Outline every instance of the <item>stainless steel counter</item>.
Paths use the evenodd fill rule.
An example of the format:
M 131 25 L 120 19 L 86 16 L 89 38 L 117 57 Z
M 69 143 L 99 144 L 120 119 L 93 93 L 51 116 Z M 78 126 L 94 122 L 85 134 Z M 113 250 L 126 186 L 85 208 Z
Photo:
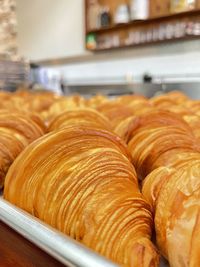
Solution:
M 104 94 L 110 96 L 120 95 L 127 94 L 140 94 L 145 96 L 149 98 L 154 96 L 158 94 L 161 94 L 175 90 L 180 90 L 193 99 L 200 99 L 200 81 L 196 82 L 177 82 L 155 83 L 114 83 L 116 84 L 100 82 L 96 83 L 70 83 L 65 85 L 65 93 L 68 94 L 75 93 L 79 93 L 87 97 L 92 95 L 99 94 Z

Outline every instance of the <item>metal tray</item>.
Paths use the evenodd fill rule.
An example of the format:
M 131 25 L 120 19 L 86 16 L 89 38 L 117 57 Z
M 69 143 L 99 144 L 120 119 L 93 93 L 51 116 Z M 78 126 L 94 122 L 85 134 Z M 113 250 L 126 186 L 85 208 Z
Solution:
M 0 220 L 18 233 L 25 238 L 47 253 L 60 262 L 67 266 L 72 267 L 116 267 L 119 266 L 115 264 L 85 247 L 81 244 L 63 234 L 46 224 L 6 201 L 0 196 Z M 167 267 L 166 263 L 162 262 L 161 263 L 160 267 Z

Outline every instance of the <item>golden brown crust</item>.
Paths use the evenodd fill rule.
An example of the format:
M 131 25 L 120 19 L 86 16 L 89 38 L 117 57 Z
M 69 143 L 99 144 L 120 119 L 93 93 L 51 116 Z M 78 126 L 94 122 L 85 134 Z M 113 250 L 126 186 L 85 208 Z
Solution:
M 15 159 L 26 146 L 44 134 L 44 132 L 40 126 L 36 123 L 28 116 L 26 116 L 20 113 L 13 113 L 6 111 L 1 111 L 0 114 L 0 188 L 2 188 L 4 183 L 4 179 L 7 172 L 10 166 Z
M 186 121 L 193 131 L 194 134 L 197 139 L 200 139 L 200 116 L 195 114 L 191 115 L 187 115 L 183 116 L 183 119 Z
M 79 109 L 70 110 L 60 114 L 50 123 L 48 130 L 49 132 L 55 130 L 61 129 L 66 127 L 69 126 L 76 126 L 74 125 L 81 126 L 90 126 L 102 129 L 112 130 L 109 122 L 105 116 L 93 109 L 85 108 L 77 108 Z
M 130 139 L 130 137 L 132 134 L 132 128 L 134 127 L 136 118 L 138 117 L 135 116 L 131 116 L 122 121 L 115 127 L 114 132 L 120 136 L 126 143 L 128 143 Z
M 172 105 L 184 105 L 189 99 L 185 94 L 179 91 L 173 91 L 166 94 L 160 95 L 152 98 L 150 101 L 154 106 L 161 108 L 166 108 Z
M 9 168 L 12 163 L 15 159 L 25 147 L 23 143 L 18 139 L 17 139 L 9 133 L 0 130 L 0 189 L 3 188 L 4 183 L 4 179 Z
M 143 194 L 153 203 L 155 211 L 155 224 L 157 240 L 158 245 L 163 255 L 168 258 L 171 265 L 179 267 L 186 266 L 198 266 L 200 258 L 199 257 L 199 245 L 198 247 L 199 234 L 198 227 L 200 211 L 199 206 L 200 178 L 199 180 L 200 154 L 198 159 L 189 161 L 179 169 L 171 169 L 161 168 L 154 171 L 147 177 L 143 187 Z
M 26 92 L 19 92 L 13 95 L 0 92 L 0 99 L 4 99 L 3 104 L 0 109 L 5 109 L 4 104 L 10 110 L 24 112 L 30 109 L 37 112 L 46 121 L 52 121 L 48 131 L 55 131 L 36 141 L 25 149 L 12 165 L 7 176 L 4 195 L 8 200 L 114 261 L 122 266 L 143 267 L 158 266 L 158 259 L 157 254 L 150 240 L 153 221 L 151 211 L 154 213 L 158 248 L 169 261 L 171 266 L 200 266 L 199 247 L 199 226 L 200 221 L 199 204 L 200 187 L 199 176 L 200 161 L 199 130 L 200 102 L 191 100 L 180 92 L 172 92 L 149 100 L 139 96 L 122 96 L 112 100 L 99 96 L 86 100 L 80 96 L 58 97 L 48 96 L 46 103 L 44 95 L 35 96 Z M 29 115 L 29 120 L 34 121 L 34 129 L 23 123 L 19 114 L 20 127 L 11 119 L 0 118 L 0 160 L 0 177 L 4 177 L 11 163 L 27 144 L 29 138 L 35 136 L 35 131 L 44 132 L 43 124 L 37 115 Z M 138 188 L 138 183 L 135 171 L 130 161 L 135 165 L 138 174 L 143 180 L 142 190 L 146 200 L 141 195 Z M 128 145 L 131 155 L 127 151 L 126 147 L 119 137 L 107 131 L 112 128 Z M 96 109 L 101 113 L 85 108 L 91 107 Z M 22 132 L 28 127 L 26 134 Z
M 139 192 L 135 170 L 130 161 L 130 157 L 126 147 L 119 137 L 107 131 L 90 127 L 81 127 L 74 126 L 53 132 L 37 140 L 24 150 L 11 167 L 6 178 L 4 196 L 8 200 L 55 227 L 103 255 L 123 266 L 143 267 L 158 266 L 159 260 L 155 249 L 150 241 L 152 222 L 151 208 Z
M 116 131 L 128 144 L 129 149 L 131 152 L 133 160 L 133 163 L 136 168 L 139 177 L 144 178 L 148 173 L 152 171 L 156 161 L 158 163 L 159 160 L 163 163 L 165 161 L 160 159 L 167 151 L 178 149 L 176 150 L 182 149 L 190 151 L 200 151 L 200 148 L 198 142 L 196 142 L 195 137 L 192 130 L 186 122 L 179 116 L 170 112 L 157 110 L 140 116 L 128 119 L 123 124 L 119 125 Z
M 199 118 L 197 114 L 191 112 L 186 109 L 188 102 L 185 97 L 173 93 L 169 96 L 164 96 L 154 99 L 151 103 L 160 108 L 155 111 L 147 113 L 141 116 L 136 116 L 128 118 L 118 125 L 115 130 L 128 144 L 129 149 L 132 155 L 133 161 L 139 176 L 144 179 L 142 190 L 148 202 L 153 208 L 155 216 L 155 224 L 157 244 L 163 256 L 169 260 L 170 266 L 182 267 L 183 266 L 199 266 L 200 262 L 199 251 L 199 234 L 198 225 L 200 221 L 200 214 L 199 203 L 200 189 L 199 170 L 200 166 L 199 127 Z M 175 113 L 169 112 L 167 110 L 174 111 Z
M 120 103 L 116 103 L 113 101 L 111 102 L 105 103 L 101 105 L 97 108 L 98 111 L 108 118 L 108 119 L 111 123 L 111 126 L 114 128 L 122 121 L 128 117 L 132 116 L 134 115 L 134 111 L 128 106 L 126 106 Z
M 102 95 L 97 95 L 95 96 L 94 96 L 90 98 L 85 101 L 85 104 L 87 107 L 96 109 L 96 108 L 104 103 L 109 101 L 109 100 L 106 96 Z
M 72 95 L 74 96 L 62 97 L 54 102 L 51 106 L 48 112 L 48 119 L 49 121 L 56 117 L 58 115 L 64 112 L 72 109 L 81 108 L 85 107 L 85 99 L 82 97 L 78 95 Z
M 127 96 L 122 96 L 108 102 L 103 103 L 102 105 L 98 106 L 97 110 L 102 113 L 111 121 L 113 129 L 115 129 L 118 125 L 129 117 L 137 115 L 140 115 L 153 110 L 153 106 L 149 103 L 147 99 L 141 96 L 129 95 Z

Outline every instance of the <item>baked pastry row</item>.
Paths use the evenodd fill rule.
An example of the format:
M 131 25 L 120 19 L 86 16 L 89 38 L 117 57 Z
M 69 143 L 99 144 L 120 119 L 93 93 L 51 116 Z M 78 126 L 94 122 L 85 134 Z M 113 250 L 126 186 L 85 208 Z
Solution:
M 171 267 L 195 267 L 200 265 L 198 220 L 199 216 L 199 165 L 200 161 L 199 146 L 200 128 L 199 101 L 193 101 L 179 92 L 175 92 L 148 100 L 140 96 L 125 96 L 110 100 L 105 97 L 98 96 L 88 100 L 80 96 L 62 97 L 41 93 L 35 96 L 25 92 L 19 92 L 14 95 L 0 94 L 0 98 L 6 103 L 7 112 L 4 105 L 0 107 L 0 179 L 2 187 L 7 172 L 5 184 L 4 195 L 6 199 L 112 260 L 122 266 L 145 267 L 158 266 L 159 260 L 158 253 L 151 241 L 155 218 L 156 242 L 162 255 L 168 259 Z M 139 189 L 141 183 L 143 196 Z

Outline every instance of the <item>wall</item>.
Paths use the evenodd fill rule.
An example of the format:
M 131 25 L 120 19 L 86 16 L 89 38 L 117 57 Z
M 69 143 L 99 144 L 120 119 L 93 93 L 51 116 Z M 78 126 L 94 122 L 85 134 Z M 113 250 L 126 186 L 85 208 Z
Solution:
M 132 77 L 134 81 L 140 82 L 144 73 L 147 72 L 161 80 L 165 79 L 173 81 L 182 80 L 186 78 L 190 79 L 196 78 L 200 78 L 200 40 L 193 40 L 191 41 L 180 42 L 161 45 L 127 50 L 125 51 L 121 50 L 117 52 L 105 54 L 97 57 L 98 60 L 93 59 L 89 62 L 71 63 L 66 65 L 47 68 L 48 69 L 55 69 L 60 72 L 68 83 L 89 82 L 95 81 L 98 82 L 123 82 Z
M 18 28 L 19 34 L 18 39 L 19 49 L 19 53 L 30 60 L 38 60 L 50 58 L 55 58 L 80 54 L 84 54 L 84 10 L 83 6 L 84 2 L 83 0 L 32 0 L 34 1 L 26 0 L 17 0 L 17 6 Z

